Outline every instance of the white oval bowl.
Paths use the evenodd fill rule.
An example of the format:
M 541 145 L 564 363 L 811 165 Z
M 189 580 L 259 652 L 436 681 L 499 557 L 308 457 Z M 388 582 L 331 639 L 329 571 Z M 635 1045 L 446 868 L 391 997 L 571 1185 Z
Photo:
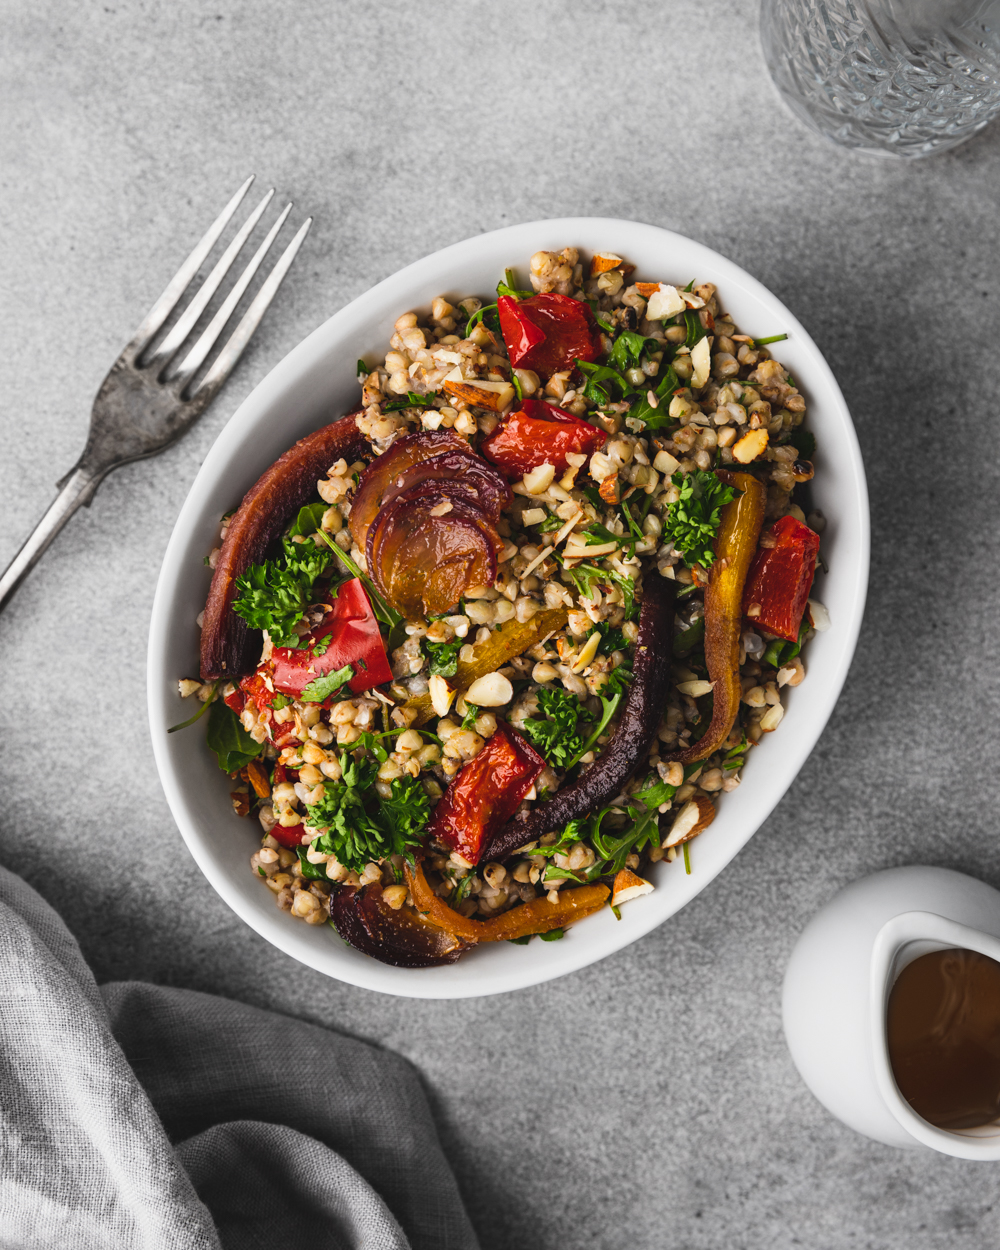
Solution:
M 580 969 L 635 941 L 676 913 L 720 873 L 776 806 L 819 738 L 840 693 L 855 647 L 865 602 L 869 556 L 868 494 L 857 439 L 843 396 L 821 352 L 791 313 L 753 277 L 706 246 L 657 227 L 615 219 L 569 218 L 513 226 L 455 244 L 409 266 L 368 291 L 313 332 L 260 383 L 223 429 L 194 481 L 168 544 L 154 600 L 148 651 L 148 703 L 154 755 L 169 806 L 192 854 L 219 894 L 256 932 L 295 959 L 339 980 L 367 989 L 411 997 L 451 999 L 495 994 L 530 986 Z M 427 308 L 435 294 L 486 295 L 509 265 L 523 273 L 533 252 L 572 245 L 588 252 L 613 251 L 637 265 L 641 279 L 716 283 L 722 304 L 744 333 L 763 336 L 786 331 L 790 338 L 774 350 L 809 399 L 808 422 L 818 441 L 814 502 L 828 519 L 822 547 L 830 572 L 819 576 L 813 594 L 827 606 L 833 624 L 807 646 L 808 680 L 787 694 L 784 722 L 751 753 L 739 791 L 721 797 L 717 819 L 691 846 L 692 873 L 687 876 L 681 859 L 653 867 L 655 891 L 625 906 L 619 922 L 607 908 L 570 929 L 561 941 L 483 945 L 450 966 L 411 971 L 384 965 L 346 946 L 329 926 L 308 926 L 276 908 L 274 897 L 250 871 L 248 862 L 261 837 L 257 822 L 234 816 L 226 778 L 221 776 L 199 728 L 167 736 L 167 728 L 191 713 L 176 691 L 178 678 L 198 673 L 198 617 L 211 580 L 202 558 L 217 542 L 219 518 L 235 506 L 263 471 L 297 439 L 357 406 L 356 360 L 385 353 L 396 317 L 410 309 Z

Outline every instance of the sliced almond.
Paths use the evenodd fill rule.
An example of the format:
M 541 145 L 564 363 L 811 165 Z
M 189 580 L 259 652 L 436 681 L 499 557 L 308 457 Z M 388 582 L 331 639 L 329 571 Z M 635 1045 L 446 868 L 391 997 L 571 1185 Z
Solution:
M 766 429 L 750 430 L 733 445 L 732 453 L 735 460 L 742 464 L 748 464 L 760 456 L 768 446 L 769 434 Z
M 691 358 L 693 366 L 693 372 L 690 382 L 692 388 L 697 389 L 705 386 L 709 380 L 711 365 L 710 344 L 707 336 L 699 340 L 691 350 Z
M 697 679 L 680 682 L 676 687 L 679 692 L 692 698 L 699 698 L 710 693 L 714 686 L 713 682 Z
M 456 692 L 449 687 L 447 680 L 437 673 L 429 678 L 429 692 L 433 709 L 435 713 L 439 718 L 447 715 Z
M 511 404 L 515 396 L 514 387 L 508 382 L 480 381 L 473 382 L 452 380 L 450 375 L 444 381 L 442 385 L 445 392 L 455 398 L 470 404 L 496 412 L 502 411 Z
M 570 558 L 586 559 L 609 555 L 618 549 L 620 545 L 618 542 L 608 542 L 595 545 L 577 544 L 571 540 L 566 543 L 565 555 Z
M 662 320 L 675 316 L 684 310 L 686 306 L 684 297 L 675 286 L 660 283 L 649 298 L 646 313 L 647 320 Z
M 828 611 L 824 605 L 818 601 L 810 599 L 807 605 L 810 618 L 814 629 L 819 633 L 824 632 L 830 628 L 831 622 L 830 616 Z
M 654 886 L 649 881 L 640 877 L 628 869 L 622 869 L 615 877 L 611 902 L 611 906 L 618 906 L 632 899 L 653 892 Z
M 619 256 L 609 253 L 595 253 L 592 259 L 590 267 L 590 278 L 596 277 L 603 273 L 619 267 L 623 263 L 623 259 Z
M 572 663 L 571 668 L 574 673 L 579 673 L 591 663 L 596 655 L 602 636 L 599 631 L 595 630 L 585 644 L 582 650 Z
M 675 846 L 689 840 L 707 828 L 715 818 L 716 810 L 711 800 L 705 796 L 697 796 L 684 805 L 678 813 L 664 843 L 664 847 Z
M 660 289 L 660 283 L 651 283 L 637 282 L 635 285 L 637 290 L 643 297 L 647 299 L 653 294 Z

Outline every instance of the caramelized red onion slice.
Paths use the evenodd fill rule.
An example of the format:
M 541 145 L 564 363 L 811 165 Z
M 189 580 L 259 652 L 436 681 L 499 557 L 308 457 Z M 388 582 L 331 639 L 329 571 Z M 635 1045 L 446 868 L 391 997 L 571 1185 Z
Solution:
M 468 451 L 468 444 L 458 435 L 448 430 L 420 432 L 402 436 L 371 463 L 362 475 L 351 508 L 349 524 L 352 535 L 360 550 L 365 550 L 368 530 L 382 505 L 384 496 L 393 480 L 419 462 L 449 451 Z
M 443 614 L 456 606 L 464 593 L 473 586 L 491 586 L 496 577 L 498 556 L 503 541 L 478 509 L 461 499 L 448 494 L 443 485 L 428 494 L 418 487 L 420 497 L 412 500 L 403 494 L 381 509 L 370 536 L 368 551 L 369 572 L 388 601 L 408 619 Z
M 419 486 L 443 486 L 445 482 L 456 483 L 466 498 L 478 508 L 495 525 L 503 511 L 511 505 L 513 496 L 505 477 L 495 468 L 466 448 L 447 451 L 416 463 L 407 469 L 393 475 L 383 497 L 383 504 L 388 504 L 401 494 L 412 490 Z

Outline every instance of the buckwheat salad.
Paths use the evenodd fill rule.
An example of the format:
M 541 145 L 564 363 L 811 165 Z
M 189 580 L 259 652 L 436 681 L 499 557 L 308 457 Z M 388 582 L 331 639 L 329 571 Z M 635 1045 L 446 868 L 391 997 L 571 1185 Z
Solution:
M 236 814 L 259 821 L 264 836 L 248 865 L 282 910 L 310 925 L 330 923 L 347 943 L 383 962 L 414 968 L 450 963 L 479 942 L 560 939 L 571 924 L 607 906 L 614 910 L 654 889 L 652 864 L 675 860 L 713 820 L 718 801 L 733 802 L 752 747 L 781 725 L 784 693 L 806 676 L 801 649 L 828 618 L 810 593 L 824 520 L 806 502 L 815 442 L 805 425 L 806 399 L 769 349 L 786 335 L 755 338 L 734 324 L 714 286 L 668 274 L 640 283 L 625 257 L 567 249 L 531 256 L 528 288 L 508 268 L 491 301 L 440 295 L 427 310 L 401 312 L 384 357 L 358 363 L 359 407 L 298 442 L 272 465 L 223 523 L 201 629 L 201 676 L 179 682 L 180 693 L 203 705 L 185 726 L 207 713 L 207 744 L 230 779 Z

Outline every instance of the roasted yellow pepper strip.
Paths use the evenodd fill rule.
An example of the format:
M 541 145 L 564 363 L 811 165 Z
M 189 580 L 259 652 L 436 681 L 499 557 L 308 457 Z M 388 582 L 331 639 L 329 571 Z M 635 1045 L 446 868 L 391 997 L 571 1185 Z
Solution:
M 474 647 L 474 658 L 469 661 L 459 661 L 454 683 L 462 693 L 477 679 L 495 671 L 538 643 L 544 638 L 565 626 L 567 618 L 566 609 L 561 608 L 539 611 L 526 622 L 507 621 L 486 640 Z M 430 719 L 433 714 L 429 693 L 408 699 L 404 707 L 416 710 L 417 716 L 413 724 L 418 727 Z
M 419 862 L 413 867 L 405 866 L 406 879 L 415 907 L 425 920 L 462 939 L 475 942 L 489 942 L 513 939 L 565 927 L 601 909 L 611 892 L 601 884 L 587 885 L 561 891 L 556 904 L 543 897 L 517 906 L 488 920 L 478 921 L 462 916 L 433 891 Z
M 742 493 L 723 508 L 715 544 L 715 555 L 704 597 L 705 653 L 710 679 L 714 684 L 712 719 L 704 736 L 685 750 L 671 756 L 685 765 L 705 759 L 720 748 L 730 733 L 738 712 L 742 691 L 739 669 L 739 651 L 742 623 L 742 599 L 745 580 L 756 549 L 765 511 L 767 489 L 750 474 L 718 471 L 719 478 Z

